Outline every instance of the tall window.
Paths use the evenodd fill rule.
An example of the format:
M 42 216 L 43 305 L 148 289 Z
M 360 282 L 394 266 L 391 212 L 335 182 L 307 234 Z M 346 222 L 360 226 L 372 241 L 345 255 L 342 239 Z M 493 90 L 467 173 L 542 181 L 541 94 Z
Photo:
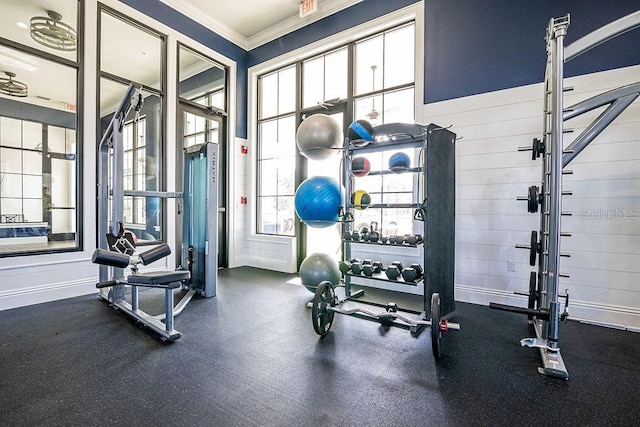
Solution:
M 258 233 L 269 234 L 294 235 L 293 221 L 295 217 L 294 211 L 296 148 L 295 140 L 296 124 L 296 64 L 282 69 L 259 78 L 259 111 L 258 134 L 259 143 L 258 158 L 258 219 Z
M 355 43 L 355 62 L 354 119 L 366 119 L 374 125 L 386 123 L 403 122 L 414 123 L 414 73 L 415 29 L 413 24 L 407 24 L 359 41 Z M 418 186 L 416 174 L 385 174 L 364 177 L 358 180 L 359 189 L 367 191 L 375 204 L 387 204 L 412 203 L 418 195 L 416 190 Z M 376 224 L 384 235 L 413 234 L 419 231 L 414 229 L 413 214 L 411 209 L 378 209 L 355 210 L 354 216 L 355 228 L 370 227 L 372 223 Z M 373 170 L 388 170 L 388 161 L 395 151 L 366 154 Z M 403 150 L 409 155 L 412 165 L 416 165 L 419 153 L 415 150 Z
M 319 55 L 308 58 L 258 77 L 258 187 L 257 233 L 267 234 L 294 235 L 293 227 L 287 227 L 295 218 L 293 203 L 297 181 L 305 178 L 304 173 L 312 173 L 318 169 L 309 167 L 302 173 L 297 169 L 302 161 L 295 145 L 295 133 L 301 117 L 308 112 L 315 113 L 328 109 L 327 114 L 338 105 L 349 114 L 347 124 L 357 119 L 365 119 L 376 125 L 393 122 L 413 122 L 415 99 L 415 22 L 409 22 L 355 41 Z M 374 203 L 410 203 L 416 198 L 414 174 L 376 175 L 361 181 L 366 191 L 370 192 Z M 368 209 L 356 212 L 356 225 L 362 225 L 376 222 L 385 234 L 413 233 L 412 212 L 386 211 L 382 209 Z M 379 153 L 369 159 L 373 168 L 385 169 L 391 153 Z M 415 163 L 419 154 L 413 151 L 408 154 Z M 327 171 L 326 175 L 334 175 Z
M 61 251 L 76 250 L 81 247 L 82 237 L 78 222 L 82 217 L 79 211 L 82 186 L 80 179 L 82 150 L 78 103 L 79 95 L 78 76 L 82 70 L 78 50 L 82 45 L 82 3 L 77 0 L 60 0 L 55 3 L 55 13 L 65 25 L 55 32 L 46 23 L 51 20 L 40 1 L 25 0 L 20 2 L 10 2 L 10 12 L 0 15 L 0 117 L 0 257 Z

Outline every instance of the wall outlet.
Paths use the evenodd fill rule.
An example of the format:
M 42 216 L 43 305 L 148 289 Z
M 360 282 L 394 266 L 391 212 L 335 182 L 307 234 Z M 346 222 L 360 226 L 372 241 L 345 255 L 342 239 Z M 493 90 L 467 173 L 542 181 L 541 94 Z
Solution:
M 509 260 L 508 263 L 508 271 L 513 272 L 517 271 L 516 270 L 516 264 L 514 260 Z

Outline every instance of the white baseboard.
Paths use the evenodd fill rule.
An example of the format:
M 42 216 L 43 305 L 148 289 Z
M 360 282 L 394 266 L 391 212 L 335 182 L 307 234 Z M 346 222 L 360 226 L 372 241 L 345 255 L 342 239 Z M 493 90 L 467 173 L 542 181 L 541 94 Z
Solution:
M 97 280 L 86 279 L 59 283 L 8 290 L 0 292 L 0 311 L 58 300 L 91 294 L 99 294 L 95 287 Z
M 640 332 L 640 309 L 633 307 L 614 306 L 576 300 L 570 298 L 568 310 L 569 314 L 569 319 L 586 323 L 631 331 Z M 505 291 L 455 284 L 455 297 L 456 301 L 483 305 L 487 305 L 491 302 L 522 307 L 527 307 L 527 296 L 518 295 Z M 560 300 L 562 310 L 564 307 L 564 299 Z

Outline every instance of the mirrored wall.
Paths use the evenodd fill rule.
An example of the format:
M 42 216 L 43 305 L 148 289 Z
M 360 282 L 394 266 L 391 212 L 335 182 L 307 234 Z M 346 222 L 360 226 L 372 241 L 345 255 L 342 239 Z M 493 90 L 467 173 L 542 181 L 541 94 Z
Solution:
M 76 0 L 59 0 L 54 3 L 31 0 L 8 0 L 0 19 L 0 257 L 65 250 L 75 250 L 81 247 L 81 230 L 78 225 L 80 185 L 77 178 L 80 172 L 81 146 L 78 129 L 78 78 L 80 67 L 78 51 L 81 39 L 76 29 L 80 27 L 81 3 Z
M 99 91 L 100 140 L 131 83 L 141 89 L 143 96 L 143 105 L 139 112 L 132 111 L 125 119 L 123 128 L 124 160 L 123 170 L 115 173 L 122 173 L 125 191 L 164 191 L 166 187 L 163 175 L 165 112 L 165 82 L 166 58 L 165 36 L 106 7 L 102 7 L 100 12 L 99 67 L 100 72 Z M 139 246 L 165 240 L 166 225 L 163 200 L 157 197 L 124 196 L 124 227 L 135 235 Z

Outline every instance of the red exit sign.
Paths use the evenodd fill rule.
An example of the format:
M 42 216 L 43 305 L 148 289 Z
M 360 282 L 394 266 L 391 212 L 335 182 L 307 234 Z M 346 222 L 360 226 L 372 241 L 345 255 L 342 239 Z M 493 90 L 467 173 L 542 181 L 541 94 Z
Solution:
M 314 13 L 317 12 L 318 2 L 320 0 L 307 0 L 303 1 L 300 5 L 299 12 L 300 19 L 306 16 Z

